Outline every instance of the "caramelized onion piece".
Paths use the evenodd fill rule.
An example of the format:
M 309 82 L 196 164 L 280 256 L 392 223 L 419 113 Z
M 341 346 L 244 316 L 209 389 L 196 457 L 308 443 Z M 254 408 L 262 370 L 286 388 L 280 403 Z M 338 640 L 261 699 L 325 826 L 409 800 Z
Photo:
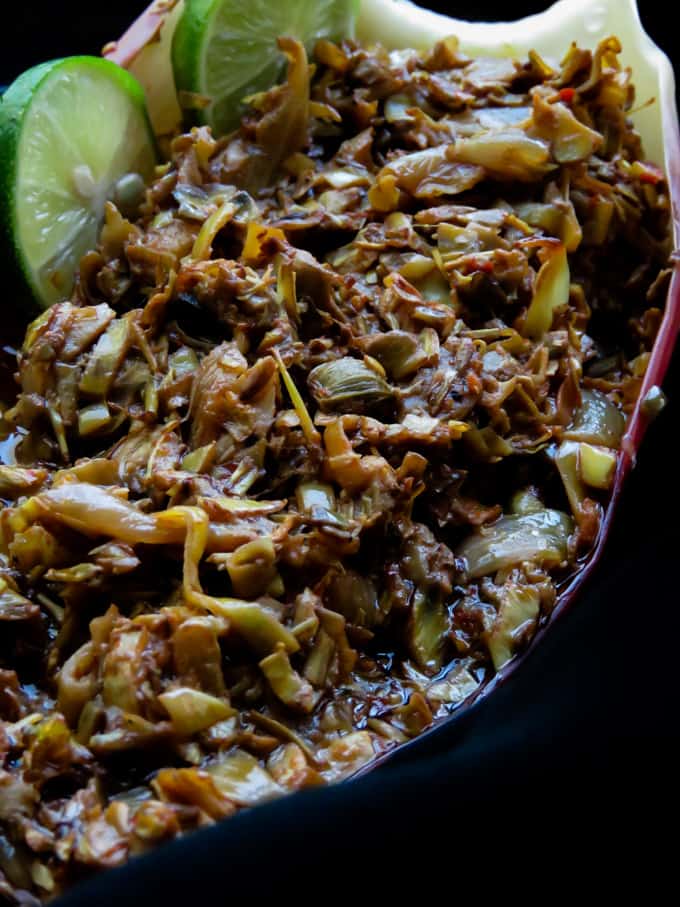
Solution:
M 60 523 L 91 537 L 108 536 L 129 544 L 172 545 L 182 544 L 186 537 L 186 519 L 182 508 L 172 508 L 154 513 L 147 513 L 110 491 L 90 484 L 77 482 L 65 484 L 38 495 L 25 504 L 25 517 Z M 207 546 L 209 550 L 231 551 L 255 537 L 259 532 L 254 525 L 251 530 L 245 525 L 230 525 L 211 522 L 208 529 Z
M 514 654 L 518 640 L 534 626 L 539 615 L 540 599 L 538 591 L 530 586 L 520 586 L 516 584 L 509 584 L 503 590 L 498 614 L 492 627 L 487 636 L 487 644 L 495 669 L 499 670 Z
M 391 397 L 393 392 L 383 377 L 375 370 L 369 367 L 362 361 L 349 357 L 343 357 L 320 365 L 313 369 L 308 378 L 309 387 L 319 406 L 325 411 L 338 411 L 363 412 Z
M 573 528 L 570 518 L 565 514 L 556 510 L 545 509 L 522 516 L 504 516 L 491 526 L 481 528 L 470 536 L 458 548 L 455 554 L 466 559 L 468 577 L 474 578 L 495 573 L 499 569 L 521 564 L 524 560 L 545 566 L 556 566 L 566 560 L 568 540 Z
M 572 422 L 561 436 L 566 440 L 586 442 L 610 448 L 618 448 L 625 428 L 625 418 L 622 412 L 601 392 L 597 390 L 582 390 L 582 405 L 576 412 Z

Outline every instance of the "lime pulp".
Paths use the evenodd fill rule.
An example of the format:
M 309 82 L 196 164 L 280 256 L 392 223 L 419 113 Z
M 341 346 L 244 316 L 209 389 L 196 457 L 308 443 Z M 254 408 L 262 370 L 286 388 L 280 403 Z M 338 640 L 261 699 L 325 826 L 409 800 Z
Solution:
M 0 103 L 0 205 L 7 247 L 13 262 L 39 304 L 44 307 L 70 295 L 75 271 L 83 254 L 95 246 L 105 204 L 120 177 L 134 172 L 146 179 L 151 175 L 156 158 L 155 144 L 146 112 L 143 92 L 134 77 L 114 63 L 94 57 L 73 57 L 42 64 L 22 74 L 8 89 Z

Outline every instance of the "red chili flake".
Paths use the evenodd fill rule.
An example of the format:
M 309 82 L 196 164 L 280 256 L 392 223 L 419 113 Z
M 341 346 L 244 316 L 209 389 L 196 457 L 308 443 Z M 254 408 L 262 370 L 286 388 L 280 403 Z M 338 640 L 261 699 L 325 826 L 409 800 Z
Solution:
M 568 87 L 564 87 L 559 92 L 559 96 L 560 100 L 568 104 L 571 104 L 574 98 L 575 94 L 575 89 Z
M 467 268 L 467 274 L 472 273 L 476 271 L 480 271 L 486 273 L 492 273 L 494 269 L 493 262 L 488 259 L 474 258 L 468 261 Z
M 483 386 L 480 378 L 473 372 L 469 372 L 466 378 L 466 382 L 470 393 L 477 394 L 483 390 Z
M 657 167 L 654 164 L 638 162 L 639 171 L 639 178 L 641 182 L 655 185 L 664 179 L 664 173 Z

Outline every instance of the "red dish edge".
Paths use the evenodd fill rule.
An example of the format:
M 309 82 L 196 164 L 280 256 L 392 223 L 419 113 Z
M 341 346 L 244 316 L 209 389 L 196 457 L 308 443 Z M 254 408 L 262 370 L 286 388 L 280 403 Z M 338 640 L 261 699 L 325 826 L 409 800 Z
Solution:
M 597 541 L 585 564 L 573 578 L 559 596 L 557 604 L 550 616 L 537 631 L 527 648 L 511 660 L 489 680 L 485 682 L 450 716 L 439 720 L 414 739 L 388 750 L 354 773 L 353 777 L 358 777 L 378 767 L 398 753 L 402 753 L 467 713 L 509 678 L 559 618 L 571 607 L 582 587 L 592 576 L 605 547 L 618 503 L 628 475 L 635 465 L 637 454 L 650 421 L 641 405 L 652 387 L 661 385 L 668 369 L 680 328 L 680 258 L 673 258 L 674 267 L 661 325 L 655 341 L 640 392 L 623 438 L 610 500 L 604 515 Z M 131 25 L 120 39 L 103 49 L 104 56 L 124 67 L 129 66 L 146 45 L 157 38 L 164 20 L 177 3 L 172 0 L 155 0 Z M 680 131 L 675 100 L 670 94 L 662 99 L 662 128 L 666 153 L 668 183 L 671 201 L 673 237 L 680 237 Z M 640 30 L 645 31 L 638 19 Z

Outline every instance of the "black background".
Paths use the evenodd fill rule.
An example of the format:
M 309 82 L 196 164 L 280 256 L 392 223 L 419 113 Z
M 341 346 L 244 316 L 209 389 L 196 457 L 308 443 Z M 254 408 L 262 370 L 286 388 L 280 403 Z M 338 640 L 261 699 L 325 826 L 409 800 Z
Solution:
M 371 775 L 337 787 L 303 794 L 253 810 L 75 889 L 67 901 L 72 905 L 135 903 L 222 904 L 246 897 L 257 902 L 274 897 L 327 901 L 329 895 L 362 904 L 370 894 L 384 900 L 413 890 L 421 901 L 453 902 L 471 890 L 476 901 L 537 896 L 550 905 L 571 891 L 587 903 L 597 894 L 609 903 L 616 892 L 639 886 L 648 904 L 675 870 L 679 743 L 678 675 L 680 638 L 680 596 L 678 592 L 678 467 L 679 367 L 677 354 L 665 387 L 670 403 L 648 434 L 622 500 L 609 546 L 593 580 L 507 683 L 451 727 L 443 728 Z M 120 34 L 143 4 L 122 1 L 95 12 L 69 0 L 4 9 L 0 82 L 7 82 L 32 63 L 65 54 L 98 52 L 104 42 Z M 546 3 L 495 3 L 476 0 L 474 5 L 428 3 L 452 15 L 472 19 L 513 18 L 545 8 Z M 670 4 L 640 1 L 642 18 L 652 37 L 676 60 L 676 27 L 669 19 Z
M 15 4 L 3 3 L 2 50 L 0 57 L 0 84 L 9 82 L 27 66 L 64 55 L 99 52 L 105 43 L 121 35 L 129 23 L 147 4 L 142 0 L 118 0 L 85 4 L 80 0 L 25 0 Z M 454 0 L 443 2 L 421 0 L 420 4 L 455 17 L 471 20 L 509 20 L 544 10 L 551 3 L 534 0 L 515 0 L 503 2 L 496 0 Z M 676 25 L 672 13 L 674 8 L 670 0 L 637 0 L 643 24 L 655 41 L 672 57 L 678 42 Z

